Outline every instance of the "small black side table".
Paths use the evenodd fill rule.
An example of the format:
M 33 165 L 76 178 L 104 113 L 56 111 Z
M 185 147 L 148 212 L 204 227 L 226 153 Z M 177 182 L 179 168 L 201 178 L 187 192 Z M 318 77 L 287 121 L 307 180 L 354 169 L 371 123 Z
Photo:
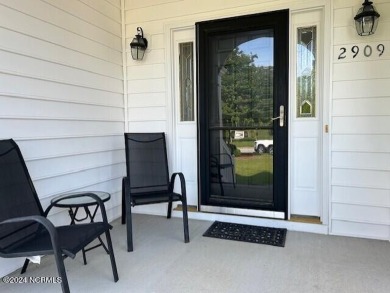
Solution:
M 77 223 L 88 219 L 93 223 L 99 206 L 98 204 L 92 197 L 86 195 L 91 194 L 93 194 L 99 197 L 103 202 L 107 202 L 110 198 L 110 194 L 106 192 L 98 191 L 81 191 L 83 192 L 78 192 L 63 194 L 51 200 L 54 207 L 64 208 L 68 208 L 69 215 L 71 219 L 71 226 Z M 84 264 L 87 264 L 86 257 L 85 253 L 90 250 L 102 246 L 109 255 L 109 251 L 99 235 L 98 240 L 99 238 L 100 243 L 96 245 L 82 250 L 83 256 Z M 77 214 L 80 208 L 84 209 L 86 215 L 82 218 L 77 218 Z M 65 198 L 73 195 L 85 195 L 87 196 L 83 196 L 72 198 Z M 61 198 L 64 198 L 62 201 Z

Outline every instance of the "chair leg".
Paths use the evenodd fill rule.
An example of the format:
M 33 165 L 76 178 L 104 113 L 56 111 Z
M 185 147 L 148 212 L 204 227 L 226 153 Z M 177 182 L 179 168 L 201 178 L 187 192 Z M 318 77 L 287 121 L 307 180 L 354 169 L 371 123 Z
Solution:
M 107 244 L 109 252 L 112 269 L 113 273 L 115 283 L 116 282 L 119 280 L 116 263 L 115 260 L 114 253 L 112 245 L 112 243 L 109 230 L 108 229 L 105 233 L 107 242 Z
M 171 218 L 172 208 L 172 201 L 169 201 L 168 206 L 167 215 L 167 219 L 170 219 Z
M 129 252 L 133 251 L 133 247 L 132 228 L 132 220 L 131 211 L 131 207 L 130 203 L 127 203 L 126 206 L 126 220 L 127 238 L 127 251 Z
M 29 259 L 26 258 L 21 271 L 21 274 L 24 274 L 26 271 L 29 264 Z
M 184 235 L 184 239 L 185 243 L 186 243 L 190 242 L 189 235 L 188 218 L 188 212 L 186 199 L 185 195 L 182 200 L 183 212 L 183 217 Z
M 54 253 L 56 263 L 58 272 L 60 277 L 61 277 L 61 285 L 63 293 L 70 293 L 70 291 L 66 273 L 64 264 L 64 260 L 60 252 L 59 252 L 55 250 Z
M 84 265 L 88 264 L 87 263 L 86 256 L 86 252 L 84 248 L 83 247 L 82 252 Z
M 236 187 L 234 173 L 234 167 L 231 168 L 232 172 L 232 178 L 234 190 Z
M 222 176 L 220 167 L 218 167 L 218 179 L 220 187 L 221 195 L 223 198 L 224 194 L 224 189 L 222 180 Z
M 123 178 L 122 183 L 122 212 L 121 223 L 124 224 L 125 224 L 126 212 L 126 205 L 125 188 L 125 178 Z

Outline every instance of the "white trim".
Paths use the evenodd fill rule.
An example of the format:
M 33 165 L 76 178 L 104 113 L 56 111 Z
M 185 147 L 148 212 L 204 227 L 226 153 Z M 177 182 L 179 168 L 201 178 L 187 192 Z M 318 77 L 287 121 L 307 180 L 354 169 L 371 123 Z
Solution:
M 129 129 L 128 104 L 128 89 L 127 85 L 128 81 L 127 70 L 127 53 L 126 46 L 127 48 L 126 37 L 125 12 L 125 0 L 121 0 L 121 19 L 122 25 L 121 23 L 122 41 L 122 56 L 123 86 L 124 116 L 125 121 L 124 126 L 125 133 L 126 131 L 127 133 Z
M 169 146 L 168 150 L 169 152 L 168 157 L 172 167 L 174 167 L 169 170 L 176 170 L 178 166 L 177 157 L 176 136 L 177 134 L 176 129 L 177 113 L 176 104 L 174 100 L 175 94 L 175 68 L 174 55 L 175 51 L 174 49 L 175 41 L 173 37 L 174 33 L 179 31 L 188 30 L 194 30 L 194 38 L 191 40 L 187 40 L 193 42 L 195 47 L 195 34 L 194 23 L 190 24 L 186 22 L 185 24 L 181 23 L 170 24 L 164 26 L 164 40 L 166 45 L 165 56 L 165 63 L 167 76 L 166 77 L 166 91 L 167 111 L 171 114 L 167 116 L 167 131 L 170 135 L 166 138 Z M 196 58 L 194 54 L 194 74 L 196 74 Z M 196 95 L 196 83 L 194 86 L 194 95 Z M 195 114 L 195 121 L 190 123 L 196 123 L 196 111 Z M 194 52 L 196 52 L 194 46 Z
M 322 132 L 324 125 L 330 125 L 329 112 L 331 100 L 330 99 L 331 87 L 331 57 L 332 53 L 331 36 L 332 32 L 331 27 L 331 3 L 323 0 L 317 0 L 306 3 L 283 3 L 276 5 L 272 5 L 261 8 L 257 5 L 240 9 L 236 9 L 230 13 L 226 11 L 205 15 L 201 14 L 187 17 L 181 21 L 175 20 L 164 25 L 164 40 L 166 45 L 165 56 L 165 63 L 167 75 L 166 81 L 167 107 L 168 111 L 173 111 L 167 118 L 167 131 L 170 135 L 169 142 L 171 145 L 169 157 L 171 157 L 173 166 L 177 166 L 178 162 L 176 157 L 174 140 L 176 136 L 175 124 L 176 122 L 176 111 L 173 99 L 174 79 L 173 56 L 174 50 L 172 37 L 174 32 L 182 30 L 193 29 L 196 22 L 206 20 L 230 17 L 247 14 L 253 14 L 253 7 L 256 7 L 256 13 L 266 12 L 281 9 L 289 9 L 290 13 L 289 35 L 291 38 L 291 33 L 293 28 L 291 22 L 291 15 L 298 12 L 318 10 L 322 10 L 323 14 L 323 19 L 321 20 L 320 27 L 323 39 L 321 42 L 319 50 L 323 50 L 321 62 L 323 74 L 319 76 L 322 90 L 318 99 L 322 108 L 320 112 L 317 106 L 316 113 L 316 119 L 321 119 L 321 139 L 320 146 L 322 151 L 321 166 L 322 170 L 320 191 L 322 196 L 321 203 L 321 220 L 324 225 L 320 225 L 300 223 L 285 221 L 287 226 L 300 231 L 328 234 L 328 229 L 330 214 L 329 192 L 331 192 L 329 179 L 330 175 L 329 162 L 331 154 L 330 149 L 330 135 Z M 195 219 L 201 219 L 210 220 L 216 217 L 224 217 L 241 219 L 243 217 L 229 211 L 229 215 L 222 215 L 206 213 L 193 213 Z M 290 215 L 291 185 L 290 187 L 291 171 L 289 166 L 288 181 L 288 209 L 287 214 L 289 219 Z M 266 211 L 247 210 L 255 213 L 254 217 L 270 217 Z M 267 220 L 263 218 L 244 218 L 252 222 Z M 291 75 L 290 73 L 289 84 L 289 92 L 291 96 Z M 210 211 L 214 213 L 220 212 L 212 209 Z M 290 63 L 292 55 L 292 50 L 290 50 Z M 278 214 L 273 218 L 281 218 Z M 291 158 L 290 149 L 289 147 L 289 158 Z M 205 211 L 205 205 L 201 208 Z M 293 116 L 289 115 L 290 120 Z M 291 109 L 291 101 L 289 103 Z
M 323 134 L 323 153 L 322 151 L 323 159 L 323 187 L 322 196 L 323 194 L 322 222 L 328 225 L 330 232 L 331 230 L 331 194 L 332 190 L 331 185 L 331 169 L 330 165 L 331 159 L 331 138 L 332 140 L 331 132 L 332 128 L 330 116 L 330 112 L 332 103 L 332 99 L 331 95 L 333 90 L 332 86 L 333 58 L 333 46 L 332 42 L 333 38 L 333 1 L 327 1 L 324 7 L 324 40 L 323 44 L 324 48 L 323 73 L 323 96 L 328 99 L 323 101 L 323 129 L 327 124 L 328 128 L 328 133 Z
M 387 240 L 387 238 L 377 236 L 373 236 L 365 234 L 360 235 L 362 234 L 350 233 L 345 233 L 331 232 L 333 233 L 329 233 L 329 235 L 336 236 L 348 237 L 363 238 L 367 239 L 382 240 Z M 389 241 L 390 243 L 390 238 Z
M 330 3 L 326 2 L 321 5 L 299 9 L 290 9 L 290 43 L 291 45 L 290 52 L 289 107 L 289 120 L 290 124 L 289 135 L 289 184 L 288 188 L 289 192 L 288 200 L 289 204 L 288 217 L 290 219 L 291 211 L 292 187 L 293 172 L 292 167 L 292 123 L 300 119 L 294 115 L 296 109 L 294 77 L 295 75 L 295 64 L 293 63 L 296 58 L 294 54 L 295 51 L 293 47 L 295 43 L 294 37 L 296 28 L 306 25 L 316 25 L 318 30 L 318 41 L 317 50 L 318 58 L 317 62 L 318 74 L 316 117 L 311 119 L 313 121 L 319 121 L 318 135 L 319 143 L 319 152 L 318 162 L 320 170 L 318 186 L 319 197 L 319 210 L 321 222 L 327 225 L 329 224 L 330 211 L 329 211 L 330 173 L 329 165 L 330 159 L 330 134 L 325 132 L 325 125 L 330 125 L 329 111 L 331 103 L 330 95 L 331 91 L 329 86 L 331 85 L 331 56 L 332 52 L 331 47 L 331 8 Z M 318 21 L 296 24 L 292 23 L 292 16 L 298 13 L 312 12 L 321 10 L 321 19 Z
M 280 228 L 285 228 L 292 231 L 296 231 L 321 234 L 325 235 L 329 234 L 327 225 L 317 224 L 313 224 L 303 223 L 277 219 L 262 218 L 245 216 L 235 215 L 228 215 L 212 213 L 192 212 L 188 212 L 189 219 L 211 221 L 222 221 L 234 223 L 243 224 L 262 226 Z M 182 211 L 173 211 L 172 214 L 173 217 L 182 217 Z M 161 215 L 166 215 L 164 211 Z

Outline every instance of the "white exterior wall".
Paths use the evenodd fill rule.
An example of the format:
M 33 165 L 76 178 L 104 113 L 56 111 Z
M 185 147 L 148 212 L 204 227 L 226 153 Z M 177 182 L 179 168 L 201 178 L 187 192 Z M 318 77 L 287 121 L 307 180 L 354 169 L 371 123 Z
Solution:
M 325 101 L 324 109 L 329 108 L 329 113 L 324 113 L 324 124 L 329 120 L 330 128 L 329 134 L 325 134 L 324 141 L 329 142 L 330 151 L 324 148 L 324 179 L 323 194 L 325 210 L 330 214 L 322 216 L 331 234 L 383 239 L 390 239 L 390 125 L 389 120 L 390 106 L 390 34 L 390 0 L 376 0 L 375 4 L 381 15 L 378 31 L 373 37 L 358 37 L 354 27 L 353 17 L 361 6 L 362 0 L 303 1 L 251 0 L 236 1 L 232 0 L 211 1 L 203 0 L 147 0 L 143 1 L 125 0 L 126 44 L 130 43 L 136 31 L 136 26 L 141 26 L 150 44 L 143 62 L 134 62 L 128 54 L 128 95 L 129 131 L 168 131 L 168 142 L 173 140 L 171 131 L 173 118 L 171 99 L 168 95 L 167 48 L 165 27 L 190 26 L 199 21 L 288 8 L 294 10 L 330 5 L 330 15 L 325 15 L 325 19 L 331 19 L 332 28 L 325 27 L 325 37 L 329 39 L 323 50 L 332 48 L 331 75 L 328 79 L 325 75 L 324 96 L 329 99 Z M 376 57 L 337 60 L 341 46 L 348 46 L 349 51 L 353 45 L 359 45 L 361 51 L 369 43 L 374 49 L 378 43 L 383 43 L 387 51 L 380 59 Z M 240 221 L 253 223 L 258 220 L 251 218 Z M 215 215 L 204 218 L 214 219 Z M 277 227 L 280 222 L 273 222 Z M 165 212 L 161 207 L 160 214 Z M 311 228 L 304 226 L 303 230 Z
M 79 190 L 100 190 L 110 192 L 113 198 L 106 204 L 109 220 L 119 217 L 121 201 L 121 179 L 124 173 L 124 145 L 123 141 L 124 119 L 121 12 L 121 0 L 26 0 L 0 0 L 0 139 L 13 138 L 20 146 L 44 209 L 53 197 L 61 193 Z M 0 276 L 8 273 L 20 266 L 23 260 L 7 259 L 0 259 Z M 53 210 L 50 217 L 57 223 L 70 223 L 67 211 Z
M 168 143 L 172 143 L 172 105 L 168 87 L 166 27 L 192 26 L 197 21 L 284 9 L 302 9 L 330 5 L 332 11 L 325 16 L 332 19 L 332 29 L 325 28 L 329 41 L 324 50 L 332 46 L 331 81 L 323 86 L 330 95 L 330 110 L 325 120 L 330 120 L 330 152 L 325 154 L 324 175 L 329 177 L 329 184 L 323 188 L 329 201 L 329 220 L 325 224 L 326 230 L 319 230 L 313 225 L 246 217 L 224 216 L 225 220 L 253 224 L 280 226 L 298 230 L 383 239 L 390 239 L 390 54 L 390 0 L 374 0 L 381 15 L 378 31 L 373 37 L 357 37 L 352 20 L 363 0 L 142 0 L 124 0 L 125 41 L 121 37 L 121 0 L 0 0 L 0 139 L 13 137 L 19 144 L 44 207 L 57 194 L 75 190 L 103 190 L 112 193 L 112 200 L 106 204 L 110 220 L 120 216 L 120 180 L 124 173 L 123 131 L 163 131 L 168 133 Z M 383 43 L 388 51 L 380 58 L 338 60 L 340 47 L 373 44 Z M 138 26 L 142 27 L 150 44 L 143 62 L 132 61 L 128 48 Z M 7 274 L 22 263 L 0 258 L 0 275 Z M 67 213 L 57 211 L 51 218 L 57 222 L 68 222 Z M 164 214 L 166 209 L 160 205 L 145 211 Z M 216 219 L 219 215 L 207 214 L 190 215 L 210 220 Z M 126 60 L 122 67 L 122 40 L 125 44 Z
M 362 1 L 352 0 L 335 0 L 333 14 L 333 36 L 332 111 L 332 124 L 331 128 L 332 142 L 331 170 L 332 174 L 331 185 L 331 234 L 346 235 L 390 240 L 390 33 L 390 0 L 375 0 L 374 4 L 381 16 L 377 31 L 374 36 L 362 37 L 357 36 L 354 26 L 353 18 L 360 6 Z M 361 53 L 353 58 L 350 50 L 354 45 L 359 46 Z M 368 45 L 373 48 L 373 54 L 365 58 L 363 49 Z M 339 60 L 340 46 L 348 49 L 346 58 Z M 383 55 L 378 57 L 377 44 L 383 44 L 386 50 Z
M 172 79 L 169 72 L 171 68 L 170 52 L 169 35 L 171 29 L 177 29 L 181 27 L 194 27 L 195 23 L 199 21 L 244 15 L 283 9 L 290 9 L 301 10 L 316 7 L 324 7 L 326 1 L 320 0 L 303 1 L 279 0 L 270 0 L 266 1 L 252 0 L 235 1 L 231 0 L 210 1 L 202 0 L 179 0 L 175 1 L 157 0 L 138 1 L 132 0 L 125 0 L 125 24 L 126 44 L 129 44 L 136 33 L 136 28 L 139 26 L 143 28 L 144 35 L 149 42 L 147 51 L 144 58 L 141 62 L 132 60 L 129 48 L 126 48 L 127 54 L 127 63 L 128 97 L 127 101 L 128 121 L 128 131 L 163 131 L 167 133 L 168 148 L 171 171 L 183 171 L 179 166 L 177 170 L 173 168 L 181 165 L 179 161 L 175 163 L 173 158 L 177 155 L 172 152 L 174 141 L 175 143 L 174 130 L 175 118 L 173 112 L 174 103 L 170 86 Z M 165 207 L 161 204 L 160 207 L 152 206 L 136 207 L 135 211 L 165 214 Z M 188 202 L 195 206 L 198 202 L 197 195 L 193 193 L 193 197 L 189 195 Z M 248 219 L 240 219 L 245 222 Z

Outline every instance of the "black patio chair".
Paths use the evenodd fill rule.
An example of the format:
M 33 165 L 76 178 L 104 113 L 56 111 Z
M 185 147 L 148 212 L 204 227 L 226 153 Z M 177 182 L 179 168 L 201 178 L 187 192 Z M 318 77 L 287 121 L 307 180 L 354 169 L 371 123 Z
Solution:
M 125 133 L 126 161 L 127 177 L 124 177 L 122 183 L 122 225 L 126 220 L 127 232 L 127 247 L 128 251 L 133 251 L 132 227 L 131 206 L 161 203 L 168 203 L 167 219 L 171 218 L 172 203 L 178 201 L 182 202 L 184 233 L 184 239 L 185 243 L 189 243 L 188 216 L 187 207 L 185 178 L 182 173 L 173 173 L 170 180 L 169 177 L 165 133 Z M 177 175 L 180 179 L 181 194 L 174 192 L 174 186 Z
M 224 178 L 223 173 L 227 175 L 227 170 L 230 169 L 231 182 L 232 182 L 234 188 L 236 187 L 235 180 L 235 166 L 231 155 L 226 153 L 221 153 L 219 154 L 211 155 L 210 158 L 210 174 L 211 178 L 215 178 L 219 184 L 220 186 L 221 196 L 224 196 L 224 189 L 223 184 L 229 181 L 225 181 Z
M 8 258 L 37 256 L 38 255 L 54 255 L 61 282 L 62 292 L 70 292 L 63 259 L 67 257 L 75 258 L 76 253 L 105 232 L 115 282 L 119 280 L 109 230 L 113 227 L 108 224 L 104 203 L 95 195 L 89 193 L 90 197 L 94 198 L 100 207 L 103 221 L 85 224 L 61 226 L 56 227 L 46 218 L 52 206 L 51 204 L 44 212 L 18 145 L 11 139 L 8 140 L 0 140 L 0 257 Z M 27 268 L 28 262 L 26 260 L 23 272 Z

